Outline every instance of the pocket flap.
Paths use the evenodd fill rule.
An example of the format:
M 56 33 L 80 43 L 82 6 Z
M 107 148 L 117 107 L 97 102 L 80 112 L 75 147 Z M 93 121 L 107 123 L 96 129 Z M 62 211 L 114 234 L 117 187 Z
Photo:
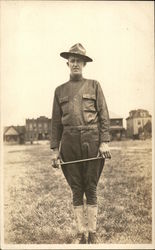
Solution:
M 93 94 L 83 94 L 83 98 L 87 99 L 91 99 L 96 100 L 96 96 Z
M 60 103 L 68 102 L 69 101 L 69 97 L 67 96 L 59 98 Z

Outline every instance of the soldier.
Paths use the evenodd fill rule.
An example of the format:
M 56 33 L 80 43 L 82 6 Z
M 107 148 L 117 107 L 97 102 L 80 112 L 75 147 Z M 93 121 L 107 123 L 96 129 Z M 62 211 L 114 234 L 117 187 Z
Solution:
M 51 150 L 52 148 L 52 163 L 53 167 L 59 167 L 61 158 L 63 162 L 95 157 L 100 154 L 103 158 L 99 160 L 91 161 L 82 163 L 70 164 L 62 166 L 63 173 L 72 191 L 73 199 L 74 212 L 77 229 L 77 234 L 74 243 L 81 244 L 87 243 L 86 236 L 86 229 L 84 217 L 84 211 L 83 198 L 85 193 L 87 204 L 88 244 L 98 243 L 96 234 L 97 212 L 97 186 L 104 164 L 105 158 L 109 158 L 110 154 L 108 144 L 110 138 L 109 133 L 109 115 L 105 99 L 100 84 L 95 80 L 89 80 L 84 78 L 82 74 L 83 69 L 87 62 L 92 62 L 93 60 L 87 56 L 84 47 L 79 43 L 70 48 L 69 52 L 63 52 L 59 55 L 68 60 L 67 64 L 70 70 L 70 80 L 56 88 L 54 97 L 52 117 Z

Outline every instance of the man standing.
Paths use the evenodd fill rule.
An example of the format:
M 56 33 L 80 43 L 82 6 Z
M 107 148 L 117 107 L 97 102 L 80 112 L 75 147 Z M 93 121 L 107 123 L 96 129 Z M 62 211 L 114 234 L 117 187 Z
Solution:
M 79 43 L 71 47 L 70 52 L 63 52 L 59 55 L 68 60 L 67 64 L 70 70 L 70 80 L 56 88 L 54 97 L 52 119 L 51 147 L 52 151 L 52 163 L 53 167 L 59 167 L 60 159 L 61 159 L 65 162 L 95 157 L 100 154 L 104 158 L 92 161 L 82 163 L 70 164 L 62 166 L 62 170 L 67 181 L 72 191 L 73 197 L 73 202 L 75 218 L 77 229 L 77 233 L 75 243 L 86 244 L 86 229 L 84 216 L 83 197 L 85 193 L 87 204 L 88 244 L 97 243 L 96 229 L 97 217 L 97 186 L 104 164 L 105 158 L 110 158 L 110 154 L 108 144 L 110 136 L 109 135 L 109 116 L 106 103 L 100 84 L 95 80 L 90 80 L 83 78 L 82 71 L 87 62 L 92 62 L 91 58 L 87 56 L 84 47 Z

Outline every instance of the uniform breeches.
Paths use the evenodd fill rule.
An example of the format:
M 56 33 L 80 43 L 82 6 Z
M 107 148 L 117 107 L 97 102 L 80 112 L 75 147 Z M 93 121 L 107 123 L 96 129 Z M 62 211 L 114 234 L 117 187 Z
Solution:
M 97 186 L 104 164 L 104 159 L 102 160 L 98 160 L 82 163 L 70 164 L 62 166 L 62 170 L 66 179 L 68 183 L 71 188 L 73 195 L 73 205 L 78 206 L 83 204 L 83 199 L 84 193 L 87 200 L 87 204 L 92 205 L 97 204 Z M 83 129 L 79 130 L 65 130 L 63 133 L 61 145 L 61 154 L 63 161 L 70 161 L 83 159 L 87 158 L 96 157 L 98 153 L 99 145 L 99 133 L 97 129 L 92 129 L 88 130 Z

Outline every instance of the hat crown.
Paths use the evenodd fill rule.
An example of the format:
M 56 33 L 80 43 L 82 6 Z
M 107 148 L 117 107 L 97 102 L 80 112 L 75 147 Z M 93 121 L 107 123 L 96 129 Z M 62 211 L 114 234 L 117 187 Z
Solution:
M 72 53 L 84 55 L 86 55 L 86 51 L 84 47 L 83 48 L 82 44 L 78 43 L 74 45 L 70 48 L 69 52 Z

